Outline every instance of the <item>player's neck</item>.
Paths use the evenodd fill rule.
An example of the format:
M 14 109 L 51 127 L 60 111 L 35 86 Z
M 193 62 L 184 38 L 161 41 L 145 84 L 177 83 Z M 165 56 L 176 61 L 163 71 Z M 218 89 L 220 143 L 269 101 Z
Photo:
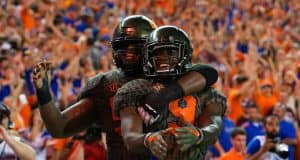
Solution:
M 139 71 L 123 71 L 124 73 L 127 77 L 138 78 L 143 78 L 144 76 L 143 72 Z
M 177 78 L 173 77 L 161 77 L 163 78 L 159 77 L 161 78 L 154 78 L 153 80 L 156 82 L 161 83 L 166 85 L 175 80 Z

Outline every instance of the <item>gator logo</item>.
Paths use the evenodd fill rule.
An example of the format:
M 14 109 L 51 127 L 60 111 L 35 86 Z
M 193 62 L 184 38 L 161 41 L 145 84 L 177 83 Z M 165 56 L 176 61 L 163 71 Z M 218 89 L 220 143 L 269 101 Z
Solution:
M 114 93 L 117 92 L 118 88 L 118 84 L 116 83 L 112 83 L 110 84 L 109 84 L 108 88 L 110 92 Z
M 184 120 L 185 121 L 193 124 L 194 123 L 195 113 L 196 113 L 197 101 L 195 97 L 193 96 L 186 96 L 179 99 L 172 101 L 169 105 L 169 110 L 175 118 Z
M 179 99 L 178 102 L 178 107 L 183 108 L 187 107 L 187 101 L 184 99 Z

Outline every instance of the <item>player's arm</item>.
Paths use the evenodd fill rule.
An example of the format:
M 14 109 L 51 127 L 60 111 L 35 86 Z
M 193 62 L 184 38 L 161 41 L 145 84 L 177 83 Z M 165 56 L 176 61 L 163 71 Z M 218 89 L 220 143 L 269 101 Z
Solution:
M 33 79 L 36 90 L 37 95 L 40 108 L 41 115 L 44 122 L 48 131 L 50 132 L 52 136 L 57 137 L 67 137 L 72 135 L 82 130 L 90 125 L 94 121 L 96 116 L 93 107 L 93 102 L 90 98 L 85 98 L 79 101 L 62 112 L 60 112 L 59 108 L 54 102 L 50 93 L 49 88 L 49 83 L 48 79 L 50 79 L 48 74 L 50 67 L 50 62 L 42 62 L 35 66 L 33 74 Z
M 92 102 L 90 99 L 86 98 L 81 100 L 73 105 L 69 106 L 67 109 L 61 112 L 55 104 L 53 100 L 52 100 L 48 103 L 44 104 L 40 104 L 40 110 L 42 118 L 45 124 L 47 129 L 53 137 L 62 138 L 71 136 L 79 132 L 88 127 L 91 123 L 95 121 L 95 112 L 92 107 Z
M 188 72 L 179 77 L 176 82 L 174 82 L 169 86 L 159 92 L 161 92 L 165 95 L 170 95 L 169 99 L 171 100 L 179 98 L 185 95 L 189 95 L 193 93 L 202 91 L 216 82 L 218 78 L 218 74 L 216 70 L 212 67 L 208 65 L 200 64 L 196 64 L 198 65 L 194 65 L 192 69 Z
M 124 141 L 125 144 L 128 150 L 132 152 L 146 152 L 147 150 L 144 145 L 143 143 L 145 135 L 143 133 L 143 125 L 141 119 L 137 113 L 134 107 L 126 107 L 120 111 L 121 127 L 122 134 Z
M 199 145 L 203 146 L 203 145 L 207 146 L 212 145 L 217 141 L 222 125 L 222 121 L 221 116 L 208 116 L 210 117 L 206 117 L 203 121 L 200 121 L 202 127 L 197 127 L 190 124 L 189 124 L 184 127 L 182 127 L 176 128 L 176 133 L 175 135 L 177 143 L 181 146 L 180 151 L 185 151 L 191 147 L 195 145 Z
M 198 142 L 201 145 L 211 145 L 215 143 L 218 139 L 222 126 L 222 117 L 225 113 L 227 108 L 227 101 L 225 96 L 220 92 L 214 89 L 212 89 L 207 92 L 202 94 L 206 94 L 202 97 L 204 97 L 203 101 L 205 106 L 200 116 L 199 117 L 199 122 L 200 132 L 202 135 L 202 140 Z
M 182 75 L 177 81 L 178 84 L 182 87 L 184 94 L 185 95 L 189 95 L 193 93 L 202 91 L 208 87 L 214 84 L 218 79 L 218 72 L 212 66 L 203 64 L 195 64 L 190 71 Z
M 143 131 L 143 123 L 140 117 L 137 113 L 135 107 L 126 107 L 120 111 L 121 126 L 122 132 L 122 136 L 127 149 L 131 152 L 138 153 L 147 153 L 149 148 L 149 150 L 153 153 L 152 154 L 161 159 L 165 159 L 167 152 L 167 145 L 162 136 L 164 130 L 156 132 L 151 132 L 144 134 Z
M 221 130 L 222 124 L 222 115 L 225 113 L 226 109 L 226 99 L 224 95 L 223 95 L 219 92 L 215 90 L 211 90 L 203 94 L 205 95 L 200 98 L 201 101 L 203 101 L 204 108 L 202 112 L 199 116 L 198 122 L 198 126 L 197 127 L 193 125 L 190 124 L 185 127 L 181 127 L 176 129 L 177 134 L 176 135 L 177 142 L 182 145 L 182 150 L 185 150 L 196 144 L 197 145 L 203 145 L 208 146 L 214 144 L 217 140 Z
M 156 156 L 162 158 L 166 155 L 167 146 L 161 135 L 161 132 L 145 133 L 143 131 L 143 122 L 140 116 L 137 112 L 139 106 L 143 105 L 143 97 L 151 92 L 151 85 L 148 81 L 139 79 L 127 83 L 120 88 L 114 97 L 115 113 L 120 116 L 121 121 L 121 125 L 122 135 L 125 145 L 130 152 L 141 153 L 145 153 L 149 150 Z
M 210 116 L 209 118 L 208 116 L 208 121 L 204 122 L 203 125 L 207 125 L 203 127 L 199 130 L 202 132 L 202 141 L 197 142 L 201 145 L 206 145 L 208 146 L 214 144 L 218 139 L 222 126 L 222 120 L 221 116 Z
M 152 92 L 154 93 L 148 95 L 145 101 L 145 104 L 147 104 L 159 112 L 160 112 L 161 106 L 170 102 L 175 99 L 177 99 L 184 96 L 189 95 L 196 92 L 200 92 L 206 89 L 217 81 L 218 77 L 218 73 L 217 72 L 214 68 L 209 65 L 199 64 L 195 65 L 194 65 L 192 69 L 188 72 L 184 74 L 175 81 L 171 83 L 166 87 L 162 89 L 158 92 Z

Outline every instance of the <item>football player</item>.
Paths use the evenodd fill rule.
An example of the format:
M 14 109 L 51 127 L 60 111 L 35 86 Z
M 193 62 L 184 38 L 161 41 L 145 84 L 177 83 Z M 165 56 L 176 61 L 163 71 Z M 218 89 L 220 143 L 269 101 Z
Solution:
M 162 26 L 153 31 L 150 35 L 146 45 L 146 51 L 144 57 L 144 70 L 148 80 L 142 79 L 138 79 L 128 82 L 120 88 L 115 96 L 115 113 L 121 117 L 121 127 L 124 141 L 129 151 L 146 154 L 149 150 L 159 159 L 177 160 L 190 159 L 203 159 L 205 155 L 209 145 L 214 144 L 217 139 L 221 129 L 221 117 L 225 113 L 226 107 L 226 99 L 222 94 L 215 90 L 208 87 L 203 91 L 199 90 L 187 96 L 182 97 L 169 103 L 165 103 L 158 105 L 148 99 L 154 95 L 167 96 L 167 93 L 161 94 L 162 91 L 169 87 L 170 83 L 183 74 L 189 73 L 192 66 L 191 62 L 192 50 L 189 39 L 186 33 L 178 27 L 172 26 Z M 159 116 L 154 122 L 148 123 L 145 117 L 154 116 Z M 157 111 L 157 115 L 153 115 L 153 110 Z M 197 82 L 191 81 L 187 82 L 192 84 Z

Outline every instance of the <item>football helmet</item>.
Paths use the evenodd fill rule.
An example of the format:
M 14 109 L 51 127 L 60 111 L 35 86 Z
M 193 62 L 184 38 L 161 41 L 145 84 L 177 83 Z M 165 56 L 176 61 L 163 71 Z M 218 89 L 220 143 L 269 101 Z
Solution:
M 146 46 L 143 62 L 144 62 L 143 67 L 144 72 L 146 76 L 151 77 L 172 77 L 180 75 L 184 73 L 189 70 L 192 66 L 191 58 L 193 50 L 188 36 L 186 32 L 179 28 L 175 26 L 171 26 L 163 26 L 159 27 L 152 32 L 149 37 L 146 43 L 145 48 Z
M 154 22 L 145 16 L 139 15 L 133 15 L 127 17 L 121 21 L 115 29 L 111 43 L 113 52 L 114 61 L 117 67 L 120 68 L 126 72 L 131 72 L 142 71 L 142 60 L 144 51 L 144 47 L 146 40 L 154 29 L 157 28 Z

